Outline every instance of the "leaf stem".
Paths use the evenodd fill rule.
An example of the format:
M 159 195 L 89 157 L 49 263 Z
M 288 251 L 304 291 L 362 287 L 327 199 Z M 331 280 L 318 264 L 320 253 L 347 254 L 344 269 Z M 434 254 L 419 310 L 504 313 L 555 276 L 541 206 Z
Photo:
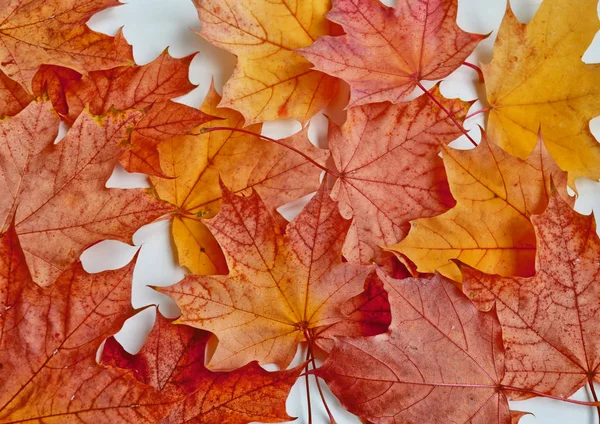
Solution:
M 217 131 L 226 131 L 237 132 L 255 136 L 264 140 L 277 144 L 290 150 L 300 155 L 312 164 L 327 173 L 340 178 L 339 174 L 320 164 L 301 151 L 290 145 L 279 140 L 275 139 L 259 134 L 255 133 L 251 131 L 239 128 L 227 127 L 207 127 L 200 130 L 200 134 L 202 134 Z
M 480 114 L 486 113 L 490 111 L 489 107 L 484 109 L 482 109 L 471 114 L 466 116 L 465 119 L 466 120 L 476 116 Z
M 314 375 L 318 391 L 321 398 L 323 404 L 328 415 L 330 423 L 335 423 L 335 420 L 329 408 L 317 376 Z M 312 363 L 313 369 L 316 369 L 316 364 L 314 356 L 312 349 L 312 340 L 310 337 L 308 343 L 308 348 L 310 352 L 310 359 Z
M 598 400 L 598 398 L 594 385 L 594 379 L 591 375 L 589 376 L 588 377 L 588 381 L 592 395 L 593 398 L 596 403 L 599 403 L 599 406 L 596 406 L 599 420 L 600 423 L 600 404 Z
M 466 129 L 457 121 L 452 112 L 447 109 L 436 97 L 419 82 L 418 81 L 417 85 L 426 95 L 428 97 L 441 109 L 445 112 L 452 121 L 470 141 L 476 148 L 477 144 L 468 133 Z
M 469 67 L 473 69 L 478 73 L 479 77 L 479 81 L 480 83 L 484 83 L 484 75 L 480 67 L 476 65 L 472 64 L 468 62 L 463 62 L 463 65 Z
M 600 402 L 588 402 L 569 399 L 558 396 L 548 394 L 528 389 L 521 388 L 509 386 L 501 386 L 502 391 L 513 391 L 522 393 L 531 394 L 536 396 L 548 398 L 564 402 L 569 403 L 585 406 L 600 407 Z
M 306 358 L 305 377 L 305 381 L 307 401 L 308 415 L 308 424 L 312 424 L 312 412 L 311 399 L 309 381 L 309 368 L 310 364 L 309 360 L 312 355 L 312 352 L 308 343 L 307 346 Z

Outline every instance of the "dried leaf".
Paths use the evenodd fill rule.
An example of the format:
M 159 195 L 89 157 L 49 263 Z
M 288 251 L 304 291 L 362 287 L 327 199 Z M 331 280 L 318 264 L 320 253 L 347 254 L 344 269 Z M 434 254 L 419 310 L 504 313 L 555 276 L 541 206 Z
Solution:
M 120 163 L 129 171 L 164 177 L 168 177 L 161 168 L 158 147 L 160 143 L 171 138 L 185 134 L 202 124 L 211 121 L 214 117 L 206 114 L 199 110 L 188 106 L 170 101 L 153 104 L 153 106 L 136 125 L 130 136 L 128 148 L 121 156 Z
M 417 265 L 417 271 L 427 273 L 437 271 L 456 281 L 461 281 L 460 271 L 452 259 L 457 259 L 484 272 L 508 276 L 512 275 L 529 276 L 534 273 L 535 247 L 535 235 L 530 219 L 530 214 L 539 214 L 545 209 L 553 184 L 559 188 L 563 197 L 573 203 L 566 191 L 567 174 L 561 171 L 549 154 L 541 140 L 526 160 L 521 160 L 506 153 L 483 137 L 481 144 L 473 150 L 456 150 L 445 146 L 443 154 L 452 193 L 458 204 L 453 209 L 439 216 L 412 221 L 410 234 L 391 249 L 404 254 Z
M 141 351 L 136 355 L 128 354 L 113 337 L 105 342 L 101 363 L 132 371 L 138 380 L 155 388 L 163 394 L 178 398 L 172 409 L 162 423 L 181 423 L 186 422 L 213 424 L 245 424 L 253 421 L 270 422 L 282 422 L 290 419 L 286 412 L 286 399 L 292 386 L 300 374 L 301 368 L 278 372 L 267 372 L 256 363 L 252 363 L 240 369 L 230 372 L 211 372 L 204 367 L 205 351 L 210 333 L 180 325 L 173 325 L 170 320 L 157 316 L 155 327 Z
M 600 28 L 597 12 L 597 0 L 582 0 L 575 3 L 568 0 L 545 0 L 529 25 L 521 25 L 511 11 L 507 11 L 496 41 L 492 63 L 483 67 L 490 112 L 487 127 L 490 139 L 512 154 L 524 159 L 534 149 L 540 127 L 548 150 L 561 168 L 569 173 L 569 183 L 572 187 L 576 177 L 583 176 L 598 180 L 600 176 L 600 146 L 588 128 L 590 120 L 600 114 L 600 64 L 584 64 L 581 58 Z
M 447 76 L 460 66 L 485 36 L 463 32 L 456 24 L 457 0 L 399 0 L 395 8 L 385 6 L 378 0 L 333 0 L 333 8 L 327 15 L 328 19 L 342 26 L 347 33 L 338 37 L 322 36 L 312 45 L 301 50 L 302 54 L 315 65 L 315 69 L 340 78 L 349 83 L 351 88 L 350 106 L 387 101 L 397 103 L 412 92 L 421 80 L 437 80 Z
M 179 59 L 172 58 L 166 50 L 162 55 L 149 64 L 141 66 L 123 66 L 104 71 L 97 71 L 83 77 L 71 70 L 54 66 L 42 67 L 34 80 L 34 92 L 38 94 L 47 93 L 57 111 L 69 122 L 75 121 L 87 105 L 92 114 L 103 115 L 113 108 L 120 110 L 138 109 L 148 113 L 136 125 L 131 135 L 120 162 L 130 172 L 137 172 L 166 177 L 161 168 L 157 147 L 159 143 L 172 137 L 186 133 L 213 118 L 196 109 L 182 104 L 171 102 L 170 99 L 186 94 L 195 87 L 188 79 L 188 70 L 194 55 Z
M 331 33 L 331 25 L 324 16 L 330 7 L 330 0 L 194 0 L 203 28 L 199 34 L 211 43 L 236 55 L 238 60 L 233 76 L 225 84 L 221 106 L 237 110 L 243 115 L 247 126 L 259 122 L 284 118 L 295 118 L 303 123 L 329 103 L 337 88 L 337 81 L 333 78 L 311 69 L 312 65 L 294 50 L 311 45 L 319 36 Z
M 537 239 L 536 276 L 529 278 L 506 278 L 485 274 L 467 267 L 461 268 L 464 276 L 463 290 L 480 309 L 487 310 L 495 306 L 502 326 L 504 342 L 506 349 L 506 374 L 502 384 L 546 393 L 568 397 L 593 378 L 598 381 L 598 370 L 600 366 L 600 346 L 598 342 L 600 329 L 600 305 L 598 301 L 600 294 L 599 268 L 600 264 L 600 241 L 597 235 L 593 216 L 581 216 L 575 212 L 555 194 L 550 200 L 549 206 L 543 214 L 532 217 Z M 515 399 L 532 396 L 518 392 L 510 396 Z
M 120 142 L 139 117 L 135 112 L 94 117 L 84 112 L 60 143 L 54 144 L 58 129 L 58 118 L 52 111 L 49 102 L 33 102 L 18 115 L 0 123 L 0 160 L 2 184 L 0 184 L 0 221 L 6 230 L 13 212 L 15 216 L 15 228 L 35 282 L 42 285 L 50 285 L 61 272 L 69 267 L 89 245 L 108 238 L 127 241 L 138 228 L 168 212 L 170 208 L 139 190 L 106 189 L 105 185 L 121 153 Z
M 97 12 L 120 4 L 118 0 L 49 0 L 2 0 L 0 4 L 0 70 L 31 92 L 31 82 L 39 67 L 44 64 L 68 67 L 82 73 L 95 70 L 107 69 L 133 63 L 131 48 L 119 32 L 115 38 L 90 30 L 85 23 Z
M 166 50 L 158 58 L 146 65 L 140 66 L 122 66 L 107 70 L 92 72 L 78 80 L 65 80 L 66 85 L 65 90 L 69 110 L 66 118 L 70 121 L 74 121 L 89 104 L 89 111 L 96 115 L 104 115 L 111 107 L 122 111 L 130 109 L 143 109 L 185 94 L 196 87 L 188 79 L 189 66 L 194 55 L 180 59 L 172 58 Z
M 500 326 L 494 312 L 486 313 L 478 312 L 451 282 L 438 275 L 430 279 L 413 279 L 395 280 L 380 272 L 379 276 L 383 280 L 388 291 L 393 317 L 389 336 L 336 339 L 334 349 L 321 368 L 316 370 L 317 375 L 324 378 L 334 393 L 348 410 L 373 423 L 412 423 L 426 420 L 433 423 L 448 422 L 466 424 L 511 423 L 506 397 L 497 389 L 504 373 L 504 356 Z
M 246 198 L 236 196 L 224 188 L 222 211 L 206 224 L 221 244 L 231 270 L 228 276 L 189 276 L 175 286 L 160 289 L 175 300 L 182 310 L 180 322 L 213 332 L 219 340 L 216 350 L 208 365 L 216 370 L 237 368 L 253 360 L 263 363 L 275 363 L 285 370 L 295 355 L 299 341 L 307 339 L 312 342 L 312 333 L 346 319 L 341 307 L 346 300 L 359 294 L 371 267 L 341 263 L 341 247 L 349 225 L 338 212 L 324 185 L 297 218 L 288 225 L 287 234 L 282 236 L 279 228 L 256 193 Z
M 442 160 L 438 155 L 441 147 L 459 137 L 461 133 L 449 119 L 446 113 L 433 105 L 427 97 L 423 96 L 411 102 L 394 105 L 383 103 L 352 108 L 348 112 L 348 120 L 341 128 L 334 125 L 330 126 L 329 144 L 335 164 L 341 175 L 332 191 L 333 198 L 339 202 L 340 211 L 345 218 L 354 218 L 344 248 L 344 256 L 350 260 L 365 263 L 379 260 L 382 246 L 395 244 L 408 233 L 408 222 L 413 219 L 435 215 L 444 212 L 455 204 L 450 194 Z M 436 87 L 432 91 L 460 120 L 465 117 L 470 104 L 457 100 L 445 100 Z
M 13 116 L 20 112 L 25 106 L 31 102 L 32 98 L 19 83 L 10 79 L 0 69 L 0 118 L 7 116 Z
M 42 65 L 39 70 L 34 76 L 32 83 L 32 89 L 35 96 L 42 97 L 46 97 L 50 99 L 55 110 L 59 115 L 69 123 L 73 123 L 77 116 L 72 119 L 69 118 L 69 106 L 66 91 L 71 85 L 78 84 L 82 77 L 80 73 L 71 69 L 59 66 L 47 65 Z
M 521 419 L 522 418 L 527 415 L 532 415 L 531 413 L 527 412 L 515 411 L 511 411 L 511 423 L 514 424 L 519 424 L 519 423 Z
M 392 320 L 388 295 L 381 281 L 373 271 L 367 278 L 364 285 L 364 291 L 345 302 L 341 308 L 342 312 L 346 315 L 345 319 L 336 323 L 331 326 L 319 330 L 317 342 L 319 347 L 326 351 L 330 351 L 333 346 L 333 341 L 329 336 L 342 335 L 349 337 L 354 337 L 373 336 L 387 332 Z
M 178 137 L 166 141 L 159 145 L 162 168 L 166 174 L 177 177 L 173 179 L 152 179 L 158 197 L 178 207 L 180 214 L 174 218 L 173 233 L 179 256 L 179 263 L 188 268 L 195 274 L 227 273 L 227 267 L 221 251 L 213 237 L 203 223 L 203 219 L 214 217 L 220 209 L 222 196 L 219 181 L 219 177 L 227 187 L 235 192 L 242 192 L 251 188 L 257 191 L 271 210 L 318 189 L 320 170 L 298 154 L 285 148 L 260 139 L 252 135 L 228 131 L 216 131 L 211 133 Z M 219 118 L 206 124 L 226 127 L 241 128 L 243 124 L 243 117 L 231 109 L 217 108 L 220 98 L 212 88 L 201 110 L 208 115 L 213 115 Z M 322 164 L 327 160 L 328 153 L 311 145 L 304 131 L 284 141 Z M 246 129 L 260 134 L 260 124 Z
M 95 360 L 97 350 L 104 338 L 118 330 L 126 318 L 131 315 L 130 292 L 133 263 L 122 269 L 93 275 L 87 274 L 79 262 L 63 272 L 52 287 L 42 288 L 31 282 L 23 253 L 19 247 L 13 227 L 0 240 L 0 293 L 10 293 L 2 311 L 0 338 L 0 367 L 3 377 L 0 381 L 0 422 L 34 421 L 51 423 L 76 422 L 112 423 L 117 422 L 147 422 L 159 419 L 169 410 L 165 399 L 157 400 L 155 389 L 136 382 L 129 372 L 103 369 Z

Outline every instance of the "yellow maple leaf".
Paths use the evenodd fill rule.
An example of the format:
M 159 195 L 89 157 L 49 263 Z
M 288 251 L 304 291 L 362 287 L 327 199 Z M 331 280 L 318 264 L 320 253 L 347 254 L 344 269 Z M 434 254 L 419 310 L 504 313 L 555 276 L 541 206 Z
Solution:
M 588 177 L 596 180 L 600 178 L 600 146 L 591 133 L 589 127 L 589 121 L 600 113 L 600 65 L 583 63 L 582 57 L 600 27 L 597 18 L 597 0 L 545 0 L 529 25 L 522 25 L 510 10 L 506 14 L 495 45 L 493 62 L 483 66 L 490 109 L 487 131 L 490 139 L 512 154 L 524 159 L 532 151 L 536 143 L 540 127 L 548 150 L 562 169 L 569 172 L 569 183 L 572 187 L 576 177 Z
M 296 153 L 281 146 L 262 140 L 254 135 L 224 130 L 192 135 L 179 136 L 162 142 L 158 147 L 163 171 L 174 179 L 151 178 L 159 198 L 178 207 L 180 213 L 173 218 L 173 235 L 181 265 L 186 267 L 194 274 L 221 274 L 227 271 L 225 259 L 217 242 L 202 221 L 215 216 L 221 208 L 222 194 L 219 179 L 233 192 L 243 192 L 251 188 L 257 191 L 271 210 L 317 189 L 321 170 Z M 217 107 L 221 98 L 212 87 L 201 109 L 204 113 L 221 118 L 208 122 L 206 126 L 241 128 L 245 122 L 242 115 L 233 110 Z M 288 143 L 320 163 L 324 163 L 329 153 L 310 144 L 305 131 L 286 139 Z M 247 128 L 251 132 L 260 133 L 262 125 L 258 124 Z
M 325 14 L 330 8 L 329 0 L 194 0 L 203 26 L 199 34 L 211 43 L 236 55 L 238 60 L 233 76 L 225 85 L 221 105 L 241 112 L 248 124 L 284 118 L 294 118 L 304 123 L 313 115 L 327 105 L 333 96 L 337 86 L 336 79 L 312 69 L 312 63 L 294 51 L 312 44 L 319 36 L 329 34 L 331 25 L 325 18 Z
M 566 192 L 566 174 L 558 168 L 541 142 L 525 161 L 508 154 L 484 137 L 480 145 L 472 150 L 457 150 L 443 146 L 444 163 L 449 180 L 451 191 L 457 202 L 454 208 L 439 216 L 411 221 L 411 229 L 408 236 L 390 249 L 404 254 L 417 265 L 417 271 L 428 273 L 437 271 L 456 281 L 461 281 L 461 273 L 452 259 L 457 259 L 484 272 L 493 274 L 529 276 L 534 273 L 535 245 L 535 233 L 529 215 L 542 213 L 548 202 L 548 195 L 554 183 L 560 189 L 564 199 L 571 200 Z

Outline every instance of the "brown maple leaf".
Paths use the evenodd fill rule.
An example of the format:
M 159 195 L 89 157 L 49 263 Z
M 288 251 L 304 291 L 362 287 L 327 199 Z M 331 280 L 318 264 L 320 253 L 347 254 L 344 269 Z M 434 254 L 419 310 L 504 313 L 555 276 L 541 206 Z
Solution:
M 572 210 L 556 193 L 551 199 L 547 209 L 543 214 L 532 217 L 537 239 L 536 274 L 529 278 L 508 278 L 485 274 L 462 265 L 464 291 L 481 310 L 488 310 L 495 305 L 502 326 L 504 342 L 506 349 L 506 374 L 503 384 L 555 395 L 570 396 L 587 382 L 600 381 L 598 374 L 600 363 L 600 346 L 598 342 L 600 334 L 600 241 L 597 235 L 593 217 L 580 215 Z M 531 397 L 529 393 L 516 392 L 512 397 L 517 398 Z
M 177 399 L 169 413 L 161 422 L 168 423 L 244 424 L 255 421 L 266 422 L 282 422 L 290 419 L 286 412 L 286 399 L 302 368 L 278 372 L 267 372 L 256 363 L 249 364 L 237 370 L 229 372 L 211 372 L 204 366 L 206 345 L 212 334 L 183 325 L 175 325 L 170 321 L 157 314 L 157 320 L 154 328 L 141 351 L 137 355 L 132 355 L 125 351 L 113 337 L 106 341 L 100 363 L 132 371 L 138 380 L 153 387 L 162 393 Z
M 28 104 L 32 101 L 32 98 L 19 83 L 10 79 L 9 77 L 0 70 L 0 118 L 7 116 L 12 116 L 18 113 Z
M 381 253 L 380 247 L 395 244 L 408 233 L 409 221 L 417 218 L 437 215 L 452 207 L 455 203 L 451 196 L 442 159 L 438 156 L 441 148 L 460 136 L 461 132 L 442 109 L 432 106 L 427 97 L 423 96 L 408 103 L 393 105 L 386 103 L 367 105 L 349 109 L 347 122 L 341 127 L 331 124 L 329 132 L 329 144 L 333 159 L 340 176 L 332 191 L 333 198 L 339 202 L 340 211 L 345 218 L 354 218 L 344 248 L 344 256 L 350 260 L 365 263 L 377 260 Z M 463 120 L 470 105 L 464 101 L 443 99 L 437 87 L 431 91 L 459 120 Z
M 137 172 L 166 177 L 161 168 L 157 145 L 164 140 L 183 134 L 214 118 L 194 108 L 169 100 L 190 92 L 195 86 L 189 82 L 188 74 L 193 55 L 180 59 L 172 58 L 166 51 L 150 64 L 139 66 L 124 66 L 102 71 L 91 72 L 85 77 L 71 70 L 55 66 L 42 67 L 34 79 L 34 92 L 39 95 L 46 93 L 59 113 L 69 122 L 73 122 L 87 106 L 91 114 L 103 115 L 112 108 L 123 111 L 131 109 L 142 110 L 147 113 L 136 125 L 130 137 L 120 162 L 129 172 Z
M 19 114 L 0 123 L 0 221 L 4 231 L 15 214 L 15 228 L 35 282 L 47 286 L 64 270 L 68 268 L 89 245 L 108 238 L 127 241 L 139 227 L 167 213 L 171 209 L 140 190 L 107 189 L 105 185 L 122 151 L 120 143 L 139 117 L 139 113 L 109 114 L 103 117 L 95 117 L 84 111 L 63 140 L 54 145 L 58 130 L 59 120 L 48 102 L 40 101 L 31 104 Z
M 458 68 L 485 36 L 463 32 L 456 24 L 458 0 L 400 0 L 394 9 L 386 6 L 378 0 L 333 0 L 333 8 L 327 15 L 328 19 L 342 26 L 346 34 L 339 36 L 322 36 L 313 44 L 298 51 L 314 64 L 316 69 L 344 80 L 350 84 L 351 91 L 350 106 L 387 101 L 397 103 L 412 92 L 422 81 L 442 79 Z
M 129 422 L 154 422 L 166 414 L 170 405 L 168 398 L 157 398 L 157 393 L 153 388 L 137 382 L 128 371 L 107 369 L 98 365 L 95 359 L 98 348 L 104 339 L 118 330 L 132 312 L 130 301 L 131 280 L 134 266 L 133 262 L 123 269 L 90 275 L 85 272 L 79 262 L 63 272 L 52 287 L 42 289 L 32 281 L 13 226 L 0 239 L 0 383 L 0 422 L 89 422 L 100 423 Z
M 323 366 L 314 373 L 323 378 L 348 410 L 373 423 L 416 423 L 420 422 L 470 424 L 511 423 L 507 399 L 499 389 L 504 372 L 504 356 L 500 325 L 494 312 L 487 313 L 479 312 L 451 282 L 438 274 L 431 279 L 409 279 L 397 280 L 378 272 L 388 291 L 393 317 L 389 335 L 363 338 L 335 338 L 335 346 Z
M 208 365 L 216 369 L 237 368 L 255 359 L 262 363 L 276 363 L 284 370 L 296 354 L 298 343 L 303 340 L 313 341 L 313 334 L 346 318 L 340 307 L 349 299 L 359 294 L 371 267 L 341 262 L 341 247 L 349 225 L 339 214 L 324 185 L 295 220 L 288 225 L 286 235 L 282 236 L 280 229 L 256 193 L 246 198 L 236 196 L 223 186 L 223 205 L 220 213 L 214 218 L 205 222 L 222 247 L 231 272 L 226 276 L 189 276 L 175 286 L 160 289 L 175 300 L 182 310 L 180 322 L 213 332 L 219 340 L 216 350 Z
M 115 38 L 90 30 L 85 23 L 97 12 L 120 4 L 118 0 L 0 0 L 0 70 L 31 92 L 31 82 L 39 67 L 44 64 L 55 65 L 71 68 L 81 73 L 96 70 L 107 69 L 133 63 L 131 46 L 127 44 L 120 32 Z

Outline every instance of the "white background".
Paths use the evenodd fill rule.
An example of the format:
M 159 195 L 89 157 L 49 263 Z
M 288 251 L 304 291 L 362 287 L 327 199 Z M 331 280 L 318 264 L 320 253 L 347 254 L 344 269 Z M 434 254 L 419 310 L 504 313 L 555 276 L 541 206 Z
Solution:
M 141 65 L 153 61 L 166 47 L 174 57 L 182 57 L 199 52 L 192 63 L 189 79 L 199 87 L 178 100 L 191 106 L 200 107 L 213 77 L 218 91 L 231 74 L 236 58 L 211 46 L 192 31 L 201 28 L 192 0 L 128 0 L 125 5 L 101 12 L 92 18 L 89 24 L 93 29 L 113 35 L 123 26 L 126 39 L 133 45 L 135 61 Z M 132 246 L 114 241 L 104 241 L 86 250 L 81 258 L 88 273 L 123 267 L 139 249 L 139 254 L 134 276 L 132 298 L 133 306 L 137 308 L 150 304 L 160 304 L 161 312 L 170 318 L 178 315 L 177 307 L 167 298 L 146 287 L 150 285 L 164 286 L 173 284 L 183 277 L 184 271 L 174 263 L 169 222 L 159 222 L 144 227 L 135 233 Z M 479 46 L 469 61 L 475 63 L 491 61 L 493 43 L 506 6 L 506 0 L 459 0 L 458 22 L 462 29 L 473 32 L 492 35 Z M 521 424 L 596 423 L 595 409 L 546 399 L 535 399 L 511 404 L 512 409 L 534 413 L 522 419 Z M 485 91 L 473 70 L 463 66 L 443 82 L 442 91 L 446 97 L 460 97 L 464 100 L 485 99 Z M 152 327 L 155 310 L 151 307 L 127 322 L 117 338 L 130 352 L 135 353 Z M 594 209 L 600 214 L 600 184 L 587 180 L 577 180 L 580 196 L 576 204 L 577 211 L 588 214 Z M 307 422 L 307 410 L 304 379 L 300 379 L 293 389 L 287 403 L 288 414 L 299 417 L 296 423 L 303 424 Z M 128 188 L 148 186 L 146 176 L 139 174 L 129 174 L 118 167 L 106 186 Z M 263 133 L 280 138 L 290 135 L 301 128 L 299 122 L 288 120 L 266 124 Z M 542 0 L 512 0 L 512 8 L 522 22 L 529 22 Z M 326 120 L 321 114 L 311 121 L 311 142 L 323 146 L 326 142 Z M 328 402 L 339 424 L 360 423 L 358 419 L 345 411 L 333 397 L 329 396 Z M 317 424 L 327 422 L 316 388 L 312 386 L 313 422 Z M 478 125 L 484 125 L 483 115 L 466 121 L 465 126 L 477 141 L 480 137 Z M 600 62 L 600 42 L 598 37 L 584 57 L 585 62 Z M 282 209 L 285 216 L 290 219 L 297 213 L 303 201 Z M 573 398 L 581 400 L 592 400 L 583 388 Z M 463 140 L 458 140 L 453 146 L 467 149 L 470 145 Z M 476 111 L 484 107 L 481 101 L 475 103 L 471 111 Z M 395 0 L 383 0 L 386 4 L 393 5 Z

